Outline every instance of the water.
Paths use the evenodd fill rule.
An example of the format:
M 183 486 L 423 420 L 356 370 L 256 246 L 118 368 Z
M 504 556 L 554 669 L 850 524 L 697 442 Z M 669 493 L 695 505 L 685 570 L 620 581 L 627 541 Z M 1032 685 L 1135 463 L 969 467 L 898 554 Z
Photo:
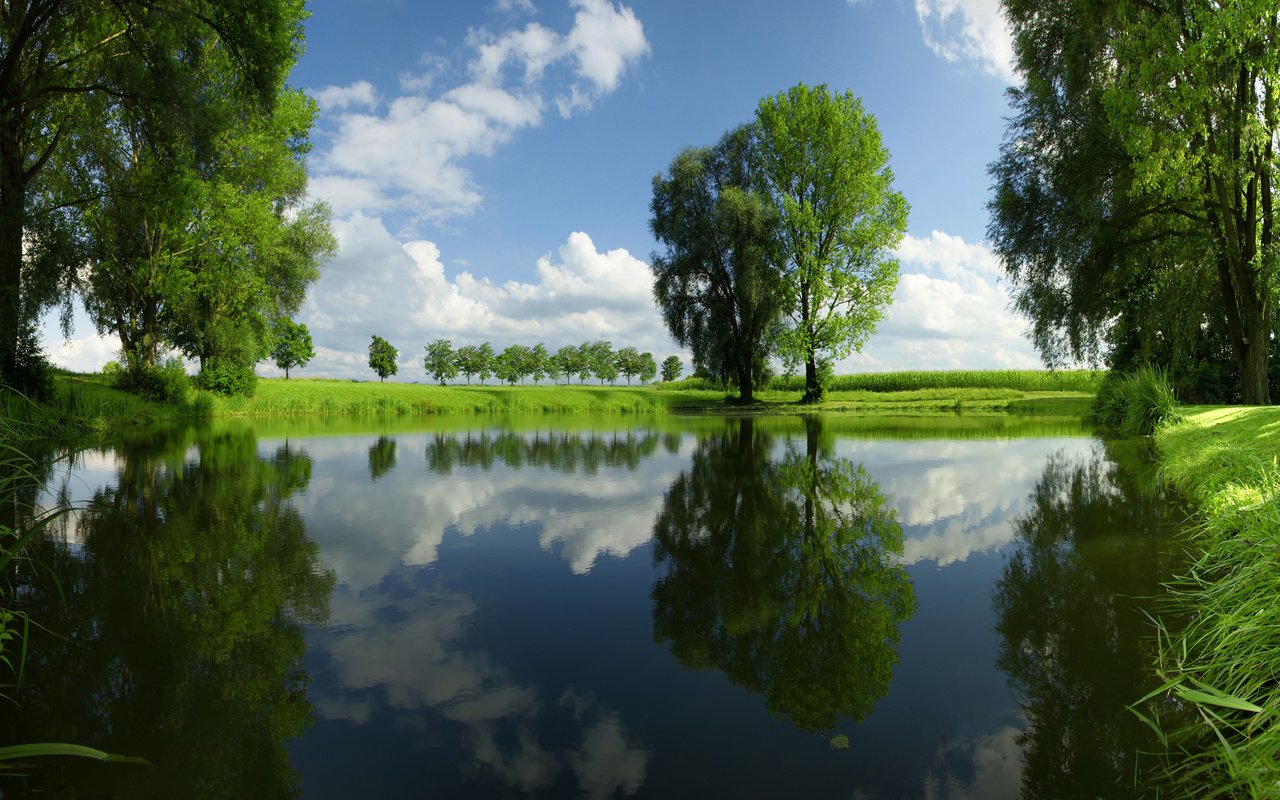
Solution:
M 1106 445 L 1073 425 L 1001 420 L 868 421 L 857 419 L 532 420 L 503 424 L 465 419 L 377 432 L 232 425 L 80 454 L 71 469 L 53 469 L 46 486 L 81 505 L 22 569 L 20 598 L 52 635 L 34 635 L 18 707 L 0 717 L 2 741 L 73 741 L 152 760 L 154 769 L 83 761 L 50 762 L 0 781 L 5 797 L 284 797 L 656 797 L 1061 798 L 1132 797 L 1135 756 L 1147 730 L 1124 708 L 1150 689 L 1148 626 L 1140 611 L 1176 567 L 1178 510 L 1168 504 L 1132 445 Z

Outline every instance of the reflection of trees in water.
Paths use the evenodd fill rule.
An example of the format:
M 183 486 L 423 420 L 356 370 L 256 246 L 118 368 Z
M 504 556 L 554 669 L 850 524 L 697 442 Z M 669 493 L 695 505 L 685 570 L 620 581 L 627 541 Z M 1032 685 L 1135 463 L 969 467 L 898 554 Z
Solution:
M 1132 470 L 1120 470 L 1101 446 L 1086 464 L 1057 455 L 1049 460 L 1031 498 L 1033 507 L 1015 523 L 1018 549 L 1005 565 L 993 597 L 1002 641 L 998 663 L 1021 694 L 1029 725 L 1021 735 L 1025 798 L 1133 797 L 1137 748 L 1151 746 L 1150 732 L 1126 707 L 1151 689 L 1151 625 L 1140 610 L 1145 598 L 1155 597 L 1178 566 L 1177 549 L 1169 538 L 1183 516 Z
M 530 434 L 510 432 L 470 432 L 463 434 L 437 434 L 426 445 L 426 458 L 429 470 L 440 475 L 447 475 L 457 468 L 479 468 L 488 471 L 496 461 L 513 468 L 524 466 L 548 466 L 557 471 L 567 473 L 595 474 L 602 468 L 617 468 L 636 469 L 642 460 L 653 455 L 660 442 L 656 433 L 629 430 L 611 435 L 588 433 L 547 431 Z
M 671 486 L 654 527 L 656 559 L 667 571 L 652 589 L 654 633 L 687 667 L 718 667 L 735 683 L 762 694 L 771 712 L 787 716 L 799 727 L 816 730 L 831 727 L 839 716 L 864 717 L 888 688 L 902 624 L 917 607 L 909 577 L 893 556 L 902 552 L 902 532 L 883 495 L 859 465 L 833 455 L 817 418 L 807 421 L 805 451 L 789 448 L 780 461 L 772 457 L 772 441 L 747 418 L 730 422 L 723 432 L 701 439 L 690 466 Z
M 370 447 L 368 455 L 369 469 L 372 481 L 375 481 L 387 474 L 396 465 L 396 456 L 397 444 L 395 439 L 385 436 L 379 436 L 376 442 Z
M 20 576 L 26 609 L 54 634 L 33 636 L 19 708 L 7 712 L 0 723 L 3 741 L 70 741 L 151 759 L 155 770 L 73 761 L 30 771 L 29 779 L 11 778 L 4 791 L 76 795 L 147 797 L 289 797 L 295 784 L 283 742 L 308 726 L 311 714 L 299 661 L 303 652 L 302 622 L 325 619 L 333 577 L 318 566 L 317 553 L 288 497 L 308 484 L 311 466 L 306 453 L 285 445 L 269 458 L 259 458 L 252 434 L 197 436 L 198 457 L 186 456 L 189 437 L 173 438 L 159 447 L 125 444 L 115 486 L 98 490 L 76 517 L 67 521 L 64 542 L 50 536 L 36 545 L 33 567 Z

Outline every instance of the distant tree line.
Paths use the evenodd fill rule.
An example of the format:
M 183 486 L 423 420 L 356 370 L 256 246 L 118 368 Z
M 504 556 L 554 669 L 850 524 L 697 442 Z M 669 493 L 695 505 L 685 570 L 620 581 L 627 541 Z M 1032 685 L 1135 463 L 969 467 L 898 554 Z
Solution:
M 498 353 L 489 342 L 455 348 L 448 338 L 439 338 L 424 346 L 423 367 L 441 386 L 457 381 L 461 375 L 469 385 L 474 377 L 479 383 L 494 378 L 511 385 L 532 379 L 535 383 L 548 378 L 568 384 L 575 376 L 581 384 L 592 378 L 613 384 L 622 376 L 630 386 L 633 380 L 649 382 L 659 375 L 659 366 L 652 354 L 629 346 L 614 351 L 612 341 L 600 340 L 561 347 L 552 354 L 542 342 L 532 346 L 513 344 Z M 381 379 L 396 374 L 398 351 L 383 338 L 374 335 L 369 348 L 369 366 Z M 671 382 L 680 376 L 683 366 L 679 357 L 672 355 L 665 359 L 661 367 L 662 380 Z

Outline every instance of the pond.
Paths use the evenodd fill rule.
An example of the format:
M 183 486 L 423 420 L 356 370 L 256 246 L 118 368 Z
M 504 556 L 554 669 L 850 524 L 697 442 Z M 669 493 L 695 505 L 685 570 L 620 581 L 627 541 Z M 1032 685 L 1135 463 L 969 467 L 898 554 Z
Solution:
M 33 632 L 19 705 L 0 716 L 3 741 L 70 741 L 149 759 L 153 768 L 65 759 L 0 778 L 3 797 L 630 797 L 1083 798 L 1132 796 L 1137 751 L 1151 747 L 1145 726 L 1125 708 L 1151 689 L 1150 626 L 1141 612 L 1179 566 L 1176 534 L 1185 515 L 1163 493 L 1138 444 L 1102 442 L 1077 422 L 955 417 L 900 420 L 833 417 L 445 420 L 368 431 L 347 422 L 227 424 L 87 451 L 49 470 L 45 492 L 76 504 L 19 569 L 19 598 L 45 631 Z

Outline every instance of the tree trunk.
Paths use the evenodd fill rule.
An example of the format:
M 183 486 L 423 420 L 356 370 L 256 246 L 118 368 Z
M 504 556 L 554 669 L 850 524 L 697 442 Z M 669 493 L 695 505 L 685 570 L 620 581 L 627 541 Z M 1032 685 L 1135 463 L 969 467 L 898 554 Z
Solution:
M 739 367 L 738 372 L 738 378 L 739 398 L 742 403 L 754 403 L 753 382 L 750 368 Z
M 1265 299 L 1259 300 L 1254 299 L 1246 310 L 1246 323 L 1242 362 L 1242 400 L 1245 405 L 1271 405 L 1270 399 L 1268 365 L 1270 332 L 1269 319 L 1269 304 Z
M 820 401 L 822 397 L 822 388 L 819 384 L 818 377 L 818 373 L 815 354 L 811 352 L 806 359 L 805 368 L 805 388 L 801 403 L 816 403 Z
M 26 184 L 16 122 L 5 118 L 0 131 L 0 382 L 22 389 L 26 387 L 16 386 L 18 341 L 22 331 L 22 314 L 21 287 Z

